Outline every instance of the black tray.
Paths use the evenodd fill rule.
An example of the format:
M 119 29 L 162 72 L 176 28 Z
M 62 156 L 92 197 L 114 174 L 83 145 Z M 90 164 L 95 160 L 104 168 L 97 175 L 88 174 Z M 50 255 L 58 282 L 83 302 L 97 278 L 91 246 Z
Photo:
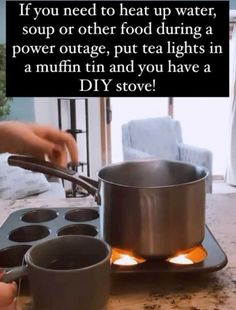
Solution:
M 29 208 L 16 211 L 10 214 L 0 229 L 0 268 L 7 268 L 21 265 L 25 253 L 31 246 L 37 243 L 63 234 L 81 234 L 93 236 L 96 238 L 101 238 L 100 232 L 99 207 L 83 208 L 78 207 L 76 208 Z M 176 265 L 160 259 L 148 261 L 134 266 L 122 266 L 112 265 L 112 273 L 117 274 L 152 273 L 180 273 L 203 272 L 210 272 L 222 269 L 227 263 L 227 257 L 214 237 L 206 225 L 204 242 L 202 244 L 208 253 L 207 257 L 203 262 L 190 265 Z
M 123 266 L 113 265 L 112 268 L 113 272 L 121 274 L 127 273 L 131 274 L 138 273 L 151 273 L 149 274 L 158 273 L 190 273 L 211 272 L 216 271 L 222 269 L 226 265 L 228 260 L 226 255 L 212 234 L 207 226 L 205 226 L 205 237 L 203 241 L 202 245 L 207 252 L 207 258 L 203 262 L 197 263 L 190 265 L 179 265 L 171 263 L 165 260 L 151 260 L 137 265 L 129 266 Z

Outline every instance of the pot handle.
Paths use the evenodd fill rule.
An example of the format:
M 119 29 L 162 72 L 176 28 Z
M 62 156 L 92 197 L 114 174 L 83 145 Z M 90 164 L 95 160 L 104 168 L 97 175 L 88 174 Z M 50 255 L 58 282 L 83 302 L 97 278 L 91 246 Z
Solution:
M 76 171 L 61 167 L 54 166 L 51 162 L 37 159 L 36 158 L 22 155 L 11 155 L 8 159 L 9 165 L 16 166 L 29 170 L 46 174 L 64 179 L 65 179 L 79 185 L 86 190 L 90 194 L 95 197 L 95 200 L 98 201 L 98 182 L 89 178 L 81 177 L 83 176 L 75 177 Z
M 28 274 L 27 269 L 27 265 L 23 265 L 25 266 L 21 266 L 10 269 L 4 273 L 0 280 L 2 282 L 6 283 L 10 283 L 15 280 L 23 276 L 26 276 Z

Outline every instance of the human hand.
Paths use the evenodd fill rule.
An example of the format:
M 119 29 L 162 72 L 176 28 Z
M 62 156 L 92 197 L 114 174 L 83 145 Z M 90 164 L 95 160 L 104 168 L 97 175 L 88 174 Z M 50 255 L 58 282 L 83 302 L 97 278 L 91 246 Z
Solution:
M 75 165 L 78 161 L 78 149 L 74 138 L 68 133 L 59 130 L 51 126 L 13 121 L 0 122 L 0 152 L 8 152 L 14 154 L 30 155 L 40 159 L 45 159 L 46 156 L 53 164 L 60 166 L 66 166 L 68 152 L 71 158 L 71 160 Z
M 15 306 L 15 299 L 17 291 L 17 286 L 15 282 L 8 284 L 1 282 L 0 283 L 0 310 L 12 310 L 16 309 Z M 4 272 L 0 272 L 0 281 L 1 279 L 1 278 Z

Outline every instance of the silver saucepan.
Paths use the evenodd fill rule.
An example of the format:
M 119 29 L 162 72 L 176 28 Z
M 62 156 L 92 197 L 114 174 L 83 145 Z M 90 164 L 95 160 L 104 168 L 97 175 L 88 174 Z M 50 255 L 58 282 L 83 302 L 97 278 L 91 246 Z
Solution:
M 208 174 L 202 167 L 176 161 L 154 160 L 128 161 L 103 167 L 98 173 L 98 182 L 83 176 L 75 176 L 76 172 L 67 169 L 55 167 L 51 163 L 24 156 L 13 155 L 8 158 L 9 164 L 63 178 L 80 185 L 95 197 L 101 208 L 102 237 L 113 247 L 132 250 L 137 255 L 148 258 L 163 257 L 171 256 L 179 251 L 188 249 L 200 244 L 204 238 L 205 220 L 205 181 Z

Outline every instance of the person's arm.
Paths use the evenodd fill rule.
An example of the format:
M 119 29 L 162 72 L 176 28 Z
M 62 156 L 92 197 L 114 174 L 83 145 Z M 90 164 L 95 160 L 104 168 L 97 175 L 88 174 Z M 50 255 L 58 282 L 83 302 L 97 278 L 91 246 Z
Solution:
M 48 158 L 53 163 L 60 166 L 65 166 L 67 162 L 67 155 L 69 154 L 72 162 L 76 164 L 78 161 L 78 149 L 74 138 L 68 133 L 59 130 L 51 126 L 42 125 L 30 123 L 26 123 L 14 121 L 4 121 L 0 123 L 0 152 L 6 152 L 18 154 L 29 155 L 42 159 Z
M 78 163 L 78 149 L 74 138 L 68 133 L 59 130 L 54 127 L 36 124 L 13 121 L 2 121 L 0 124 L 0 153 L 7 152 L 15 154 L 30 155 L 40 159 L 45 159 L 45 157 L 50 160 L 54 165 L 65 166 L 67 162 L 67 156 L 69 152 L 72 163 Z M 10 309 L 14 309 L 14 300 L 17 288 L 15 283 L 7 284 L 0 282 L 0 310 Z M 0 279 L 2 275 L 0 272 Z

